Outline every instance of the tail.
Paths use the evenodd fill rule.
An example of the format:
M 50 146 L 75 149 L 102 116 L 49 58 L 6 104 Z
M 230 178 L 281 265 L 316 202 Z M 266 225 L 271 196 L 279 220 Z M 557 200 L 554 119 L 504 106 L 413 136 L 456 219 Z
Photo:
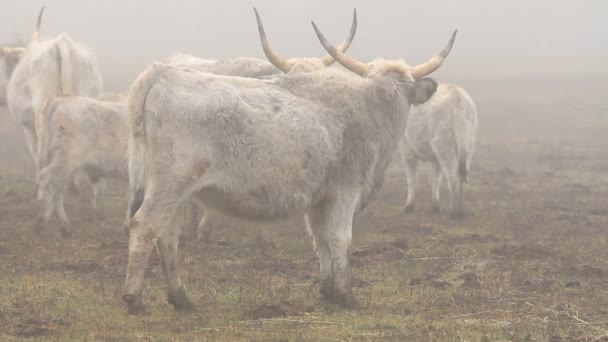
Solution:
M 40 9 L 39 12 L 37 20 L 36 25 L 35 31 L 32 38 L 32 41 L 38 41 L 40 38 L 40 30 L 41 26 L 42 18 L 45 8 L 44 4 Z
M 128 149 L 129 189 L 130 195 L 129 206 L 126 225 L 130 217 L 135 214 L 143 202 L 144 194 L 144 156 L 145 124 L 144 118 L 146 99 L 152 87 L 161 76 L 165 66 L 159 63 L 154 63 L 136 79 L 131 88 L 128 97 L 128 122 L 129 132 Z
M 456 96 L 458 97 L 455 105 L 453 108 L 453 114 L 452 118 L 453 122 L 454 135 L 456 140 L 456 150 L 458 162 L 458 175 L 463 182 L 468 183 L 468 177 L 470 165 L 470 160 L 473 153 L 473 144 L 470 142 L 475 138 L 476 114 L 476 109 L 474 104 L 466 92 L 459 88 Z
M 43 171 L 50 162 L 51 158 L 51 135 L 53 134 L 51 126 L 51 121 L 59 103 L 53 100 L 57 98 L 49 98 L 44 104 L 42 108 L 35 117 L 36 134 L 38 138 L 37 143 L 37 150 L 36 161 L 37 168 L 36 173 L 37 179 L 37 183 L 40 184 Z
M 60 79 L 60 87 L 61 85 L 60 94 L 72 95 L 73 91 L 72 87 L 73 83 L 72 74 L 71 51 L 69 44 L 71 44 L 71 39 L 65 34 L 61 34 L 58 40 L 58 43 L 56 47 L 57 51 L 57 61 L 59 69 Z

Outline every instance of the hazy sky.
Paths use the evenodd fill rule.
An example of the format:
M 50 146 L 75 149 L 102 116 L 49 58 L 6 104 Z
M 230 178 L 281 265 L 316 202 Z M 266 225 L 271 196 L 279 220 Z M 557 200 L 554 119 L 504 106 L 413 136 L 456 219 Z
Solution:
M 472 0 L 434 1 L 373 0 L 368 1 L 334 0 L 285 1 L 271 0 L 190 0 L 186 1 L 154 0 L 139 1 L 119 0 L 46 0 L 1 0 L 0 5 L 0 42 L 8 42 L 15 33 L 29 40 L 39 6 L 46 4 L 42 35 L 49 38 L 63 31 L 94 48 L 103 64 L 110 63 L 141 64 L 165 59 L 173 52 L 180 51 L 207 58 L 222 58 L 240 56 L 263 56 L 258 39 L 252 7 L 256 6 L 260 12 L 269 38 L 273 47 L 286 57 L 324 54 L 310 25 L 313 18 L 329 39 L 337 43 L 347 35 L 353 7 L 357 7 L 359 18 L 359 29 L 350 53 L 364 61 L 379 56 L 390 58 L 404 58 L 413 64 L 431 56 L 444 46 L 454 28 L 459 28 L 460 32 L 451 58 L 455 60 L 473 57 L 493 59 L 522 56 L 526 57 L 561 56 L 608 56 L 608 1 L 542 0 L 513 0 L 505 1 Z

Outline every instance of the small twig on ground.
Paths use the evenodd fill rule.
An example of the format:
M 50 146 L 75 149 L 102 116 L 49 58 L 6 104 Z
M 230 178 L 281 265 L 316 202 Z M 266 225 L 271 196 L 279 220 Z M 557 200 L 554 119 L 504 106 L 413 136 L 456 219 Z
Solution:
M 449 259 L 462 259 L 462 257 L 422 257 L 420 258 L 413 258 L 410 260 L 432 260 Z

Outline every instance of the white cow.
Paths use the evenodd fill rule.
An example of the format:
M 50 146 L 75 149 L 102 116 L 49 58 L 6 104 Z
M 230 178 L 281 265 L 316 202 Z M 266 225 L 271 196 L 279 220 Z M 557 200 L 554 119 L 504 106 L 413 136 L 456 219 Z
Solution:
M 418 175 L 418 161 L 431 162 L 432 212 L 439 213 L 439 197 L 442 178 L 445 176 L 451 197 L 452 217 L 459 218 L 464 216 L 463 197 L 463 183 L 466 183 L 475 147 L 478 125 L 476 106 L 470 96 L 459 86 L 448 84 L 440 84 L 433 98 L 425 103 L 411 108 L 405 135 L 401 145 L 400 150 L 407 177 L 407 200 L 404 210 L 408 212 L 414 209 L 414 200 Z
M 410 67 L 404 62 L 378 60 L 370 64 L 364 64 L 346 56 L 328 43 L 317 29 L 321 42 L 333 58 L 360 76 L 342 70 L 326 69 L 316 72 L 286 74 L 269 81 L 237 77 L 227 77 L 155 64 L 142 73 L 132 86 L 128 99 L 129 145 L 129 163 L 138 165 L 140 172 L 135 174 L 130 171 L 130 179 L 144 199 L 130 222 L 129 258 L 123 298 L 132 314 L 141 312 L 144 271 L 155 243 L 161 257 L 161 264 L 169 286 L 168 300 L 176 309 L 191 308 L 179 276 L 177 253 L 179 225 L 170 224 L 180 205 L 190 197 L 197 198 L 207 208 L 245 219 L 270 220 L 307 215 L 320 263 L 322 296 L 347 305 L 353 302 L 350 280 L 349 256 L 353 217 L 367 206 L 382 185 L 385 173 L 405 129 L 408 107 L 428 100 L 436 90 L 436 81 L 423 77 L 438 69 L 448 54 L 455 36 L 441 54 L 420 66 Z
M 70 94 L 97 97 L 102 91 L 102 76 L 95 57 L 91 49 L 72 40 L 65 32 L 55 38 L 45 40 L 35 39 L 27 48 L 13 72 L 8 84 L 8 93 L 7 98 L 9 109 L 14 119 L 22 125 L 31 155 L 37 164 L 36 156 L 37 142 L 35 123 L 35 114 L 40 112 L 47 100 L 59 94 Z
M 47 101 L 45 106 L 37 116 L 36 126 L 38 139 L 37 158 L 39 164 L 38 181 L 38 199 L 43 202 L 44 213 L 37 227 L 39 229 L 48 224 L 53 217 L 57 218 L 61 225 L 61 234 L 68 237 L 71 231 L 70 223 L 64 209 L 63 196 L 75 174 L 84 174 L 93 186 L 94 194 L 93 206 L 99 214 L 103 214 L 103 200 L 102 195 L 104 179 L 108 177 L 128 178 L 127 161 L 127 140 L 126 101 L 106 101 L 78 96 L 57 96 Z
M 188 54 L 176 53 L 168 59 L 168 64 L 177 67 L 185 67 L 219 75 L 255 78 L 263 78 L 284 73 L 290 73 L 313 72 L 326 68 L 335 62 L 331 55 L 327 55 L 321 58 L 315 57 L 299 57 L 286 59 L 279 54 L 270 46 L 258 11 L 254 8 L 261 45 L 268 60 L 263 60 L 255 58 L 241 57 L 219 61 L 199 58 Z M 207 220 L 207 214 L 203 208 L 199 208 L 203 214 L 197 224 L 190 223 L 197 221 L 196 208 L 191 207 L 189 213 L 187 208 L 184 208 L 183 216 L 190 217 L 186 225 L 196 227 L 195 239 L 200 240 L 204 233 Z M 130 219 L 141 203 L 143 193 L 134 189 L 130 192 L 134 195 L 130 199 L 124 226 L 127 233 Z M 351 26 L 348 37 L 337 47 L 339 51 L 346 52 L 351 45 L 357 31 L 357 12 L 354 8 Z M 139 172 L 137 165 L 133 165 L 135 174 Z

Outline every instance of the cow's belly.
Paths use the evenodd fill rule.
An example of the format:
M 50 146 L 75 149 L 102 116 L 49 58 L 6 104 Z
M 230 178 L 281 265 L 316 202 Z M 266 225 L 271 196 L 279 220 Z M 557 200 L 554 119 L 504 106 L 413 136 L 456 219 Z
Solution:
M 246 194 L 234 194 L 223 191 L 215 187 L 209 187 L 196 192 L 193 196 L 207 208 L 219 211 L 227 215 L 246 220 L 265 221 L 274 221 L 304 214 L 308 201 L 303 198 L 296 198 L 296 196 L 290 199 L 281 198 L 274 198 L 263 191 L 253 191 Z

